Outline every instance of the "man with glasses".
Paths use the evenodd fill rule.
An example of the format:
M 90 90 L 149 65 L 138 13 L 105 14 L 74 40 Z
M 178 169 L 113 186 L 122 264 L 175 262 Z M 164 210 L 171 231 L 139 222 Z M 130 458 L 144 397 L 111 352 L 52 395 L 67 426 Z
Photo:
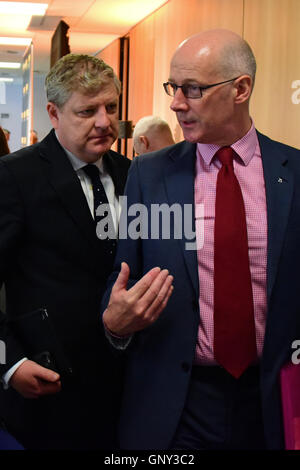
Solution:
M 107 331 L 125 339 L 128 361 L 120 429 L 122 448 L 149 449 L 281 449 L 284 445 L 279 377 L 282 366 L 290 360 L 292 342 L 300 337 L 298 281 L 298 269 L 300 261 L 300 151 L 274 141 L 256 131 L 249 113 L 249 103 L 255 79 L 256 63 L 249 45 L 235 33 L 225 30 L 213 30 L 200 33 L 184 41 L 177 49 L 172 59 L 168 81 L 163 86 L 172 99 L 170 107 L 176 114 L 186 141 L 135 160 L 132 166 L 127 189 L 127 207 L 140 201 L 146 208 L 141 223 L 146 222 L 140 233 L 144 234 L 153 206 L 174 208 L 169 213 L 170 236 L 161 230 L 153 235 L 128 238 L 120 241 L 115 268 L 122 267 L 111 277 L 111 284 L 117 279 L 111 291 L 106 292 L 103 319 Z M 186 228 L 188 211 L 191 206 L 195 242 L 194 246 Z M 182 237 L 172 235 L 175 230 L 182 227 Z M 128 210 L 128 226 L 132 228 L 132 218 Z

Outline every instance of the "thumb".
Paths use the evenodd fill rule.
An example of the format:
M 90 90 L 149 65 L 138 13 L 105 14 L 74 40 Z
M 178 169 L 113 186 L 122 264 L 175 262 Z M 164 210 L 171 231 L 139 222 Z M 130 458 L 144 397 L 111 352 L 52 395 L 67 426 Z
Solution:
M 51 382 L 55 382 L 59 380 L 60 379 L 60 375 L 54 371 L 51 370 L 39 365 L 40 364 L 36 364 L 36 367 L 33 375 L 37 378 L 41 379 L 45 381 Z
M 130 269 L 126 262 L 122 262 L 121 265 L 121 269 L 117 278 L 115 282 L 114 286 L 112 290 L 115 291 L 117 291 L 128 288 L 127 287 L 127 285 L 130 273 Z

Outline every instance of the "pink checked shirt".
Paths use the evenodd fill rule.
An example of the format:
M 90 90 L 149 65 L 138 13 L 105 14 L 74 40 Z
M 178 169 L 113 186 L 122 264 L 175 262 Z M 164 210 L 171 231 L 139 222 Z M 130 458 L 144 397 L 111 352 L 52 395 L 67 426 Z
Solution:
M 266 318 L 266 275 L 267 253 L 267 220 L 266 199 L 261 154 L 256 132 L 253 123 L 251 129 L 244 137 L 231 146 L 241 158 L 234 160 L 234 170 L 242 190 L 246 213 L 250 266 L 253 294 L 257 349 L 259 357 L 262 352 Z M 195 185 L 195 197 L 196 219 L 198 215 L 202 217 L 201 210 L 197 209 L 197 205 L 203 205 L 204 211 L 204 238 L 203 247 L 197 250 L 198 259 L 200 323 L 195 358 L 195 364 L 210 365 L 216 364 L 214 359 L 213 344 L 214 326 L 213 322 L 214 308 L 214 228 L 216 183 L 218 171 L 222 164 L 217 159 L 213 158 L 215 153 L 220 147 L 215 145 L 197 143 L 197 151 Z M 196 224 L 197 241 L 202 238 L 198 228 L 203 224 Z

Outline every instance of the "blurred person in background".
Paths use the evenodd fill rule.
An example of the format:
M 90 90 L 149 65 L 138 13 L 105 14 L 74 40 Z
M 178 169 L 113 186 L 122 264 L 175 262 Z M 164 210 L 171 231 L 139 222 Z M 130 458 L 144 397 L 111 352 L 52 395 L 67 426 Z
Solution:
M 8 140 L 5 133 L 4 129 L 0 126 L 0 157 L 6 155 L 10 153 L 9 147 L 8 144 Z
M 166 121 L 157 116 L 147 116 L 140 119 L 136 124 L 134 128 L 133 137 L 133 142 L 135 153 L 138 155 L 155 151 L 168 146 L 175 144 L 170 127 Z
M 36 130 L 31 130 L 30 135 L 30 145 L 32 145 L 38 142 L 38 135 Z
M 7 129 L 3 128 L 3 131 L 7 140 L 7 142 L 10 140 L 10 136 L 11 132 Z

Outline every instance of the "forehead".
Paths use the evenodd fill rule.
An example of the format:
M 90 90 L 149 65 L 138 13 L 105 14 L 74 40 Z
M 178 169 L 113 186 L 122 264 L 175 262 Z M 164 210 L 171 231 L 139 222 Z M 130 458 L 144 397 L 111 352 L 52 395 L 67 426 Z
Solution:
M 114 82 L 101 86 L 100 90 L 94 93 L 88 93 L 83 91 L 77 90 L 73 91 L 66 103 L 73 106 L 77 104 L 79 105 L 86 104 L 96 104 L 105 103 L 111 101 L 118 100 L 119 95 L 115 86 Z
M 170 79 L 176 77 L 182 80 L 192 80 L 203 81 L 208 80 L 215 75 L 215 60 L 212 59 L 212 52 L 210 48 L 206 46 L 204 46 L 197 49 L 189 49 L 185 47 L 176 51 L 172 59 L 170 66 Z

